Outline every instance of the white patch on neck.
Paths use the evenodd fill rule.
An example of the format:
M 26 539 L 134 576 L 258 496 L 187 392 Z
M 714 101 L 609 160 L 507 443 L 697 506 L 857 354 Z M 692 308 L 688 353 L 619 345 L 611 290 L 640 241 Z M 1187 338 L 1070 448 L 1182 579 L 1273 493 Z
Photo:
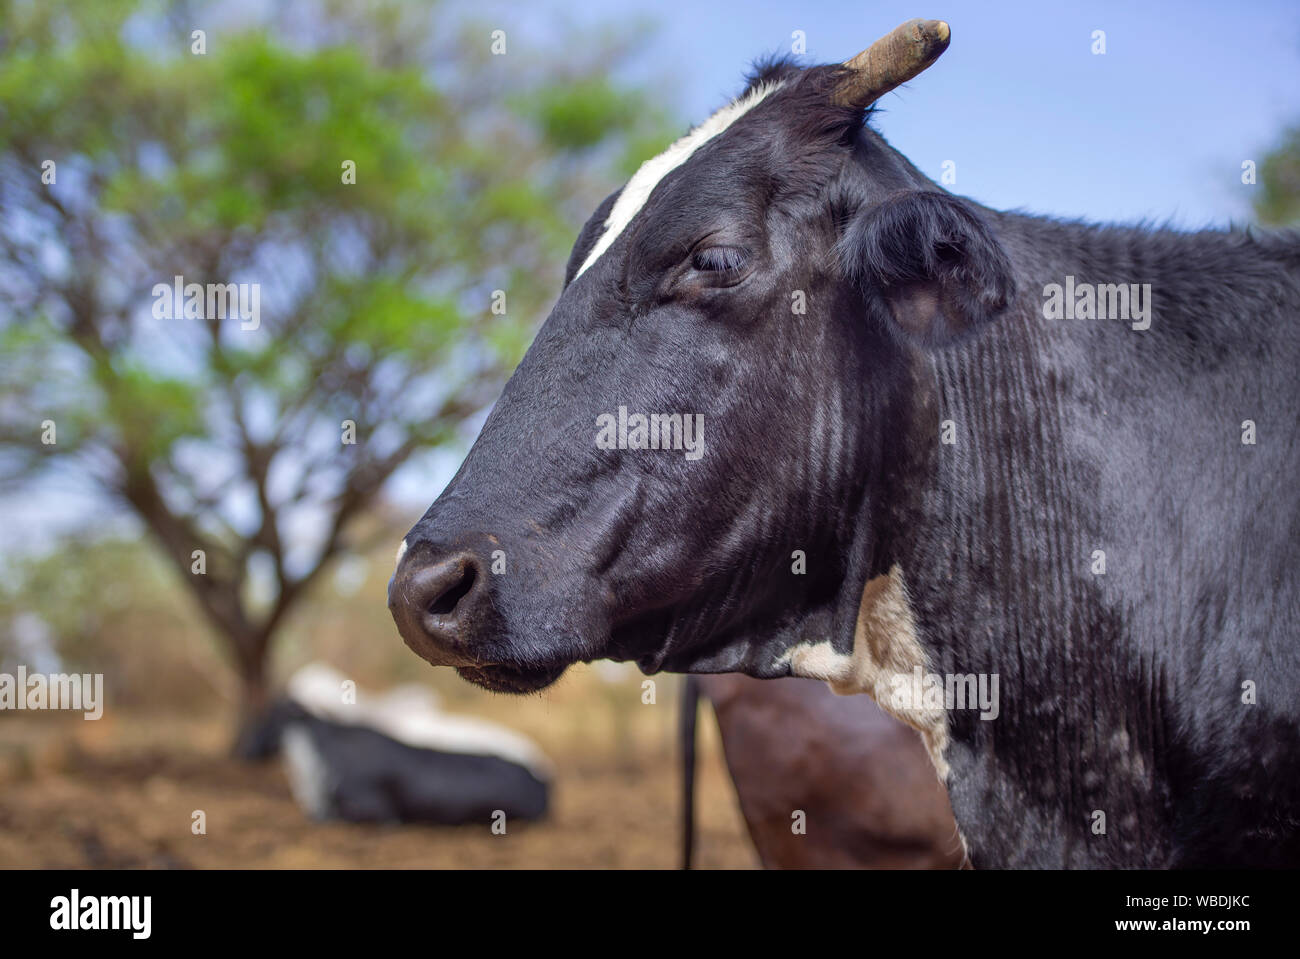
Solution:
M 911 674 L 916 667 L 928 672 L 927 656 L 921 644 L 900 567 L 895 565 L 887 576 L 877 576 L 865 585 L 856 626 L 853 651 L 848 654 L 837 653 L 829 641 L 798 645 L 786 651 L 779 661 L 788 663 L 792 675 L 826 680 L 833 691 L 841 695 L 867 693 L 886 712 L 920 732 L 924 745 L 941 780 L 946 780 L 949 768 L 943 754 L 949 742 L 948 717 L 943 707 L 896 708 L 890 684 L 895 676 Z
M 355 702 L 345 702 L 343 691 L 344 676 L 324 664 L 312 663 L 302 668 L 291 677 L 287 685 L 288 696 L 317 718 L 340 723 L 365 726 L 412 746 L 453 753 L 494 756 L 528 767 L 539 779 L 550 780 L 553 776 L 552 764 L 538 746 L 526 736 L 493 722 L 476 717 L 443 712 L 434 691 L 415 684 L 396 687 L 381 695 L 355 688 Z
M 575 275 L 575 280 L 609 249 L 642 208 L 660 181 L 669 173 L 684 163 L 707 142 L 722 133 L 734 122 L 784 84 L 778 82 L 770 85 L 760 85 L 750 93 L 721 109 L 670 146 L 666 151 L 642 164 L 618 196 L 605 223 L 605 230 Z

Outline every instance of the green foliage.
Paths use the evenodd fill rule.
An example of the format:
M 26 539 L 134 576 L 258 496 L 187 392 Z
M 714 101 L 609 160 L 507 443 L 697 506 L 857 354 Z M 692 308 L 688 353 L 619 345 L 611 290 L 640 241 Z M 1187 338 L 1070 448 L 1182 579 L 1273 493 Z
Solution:
M 1258 180 L 1260 192 L 1254 204 L 1256 216 L 1263 223 L 1273 225 L 1286 225 L 1300 222 L 1300 125 L 1290 129 L 1284 134 L 1280 143 L 1260 164 Z
M 101 412 L 121 428 L 133 431 L 123 437 L 125 446 L 141 459 L 140 468 L 145 468 L 153 459 L 165 457 L 179 439 L 202 436 L 201 394 L 196 385 L 176 377 L 163 376 L 149 370 L 127 358 L 123 358 L 113 376 L 115 387 L 107 396 L 109 407 Z
M 561 88 L 553 88 L 540 91 L 524 102 L 522 114 L 536 117 L 549 143 L 561 149 L 579 149 L 592 146 L 602 141 L 609 130 L 619 128 L 627 117 L 645 109 L 642 99 L 633 93 L 616 90 L 599 78 L 590 78 L 582 82 Z

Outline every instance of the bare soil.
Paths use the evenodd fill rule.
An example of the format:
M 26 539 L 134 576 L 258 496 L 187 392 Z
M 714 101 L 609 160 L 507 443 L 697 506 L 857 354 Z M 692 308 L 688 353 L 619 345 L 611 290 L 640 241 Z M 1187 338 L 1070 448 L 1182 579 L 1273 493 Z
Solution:
M 0 715 L 0 868 L 675 868 L 678 859 L 680 763 L 673 740 L 673 709 L 646 709 L 609 723 L 590 707 L 576 716 L 567 704 L 510 709 L 518 728 L 536 737 L 558 767 L 551 816 L 543 823 L 509 825 L 507 835 L 492 835 L 488 825 L 459 827 L 369 826 L 313 822 L 294 804 L 279 760 L 249 766 L 226 756 L 230 724 L 226 715 L 193 717 L 145 713 L 115 714 L 98 721 L 52 713 Z M 753 868 L 757 865 L 723 762 L 711 718 L 702 710 L 697 822 L 698 868 Z M 195 812 L 204 813 L 206 833 L 194 834 Z

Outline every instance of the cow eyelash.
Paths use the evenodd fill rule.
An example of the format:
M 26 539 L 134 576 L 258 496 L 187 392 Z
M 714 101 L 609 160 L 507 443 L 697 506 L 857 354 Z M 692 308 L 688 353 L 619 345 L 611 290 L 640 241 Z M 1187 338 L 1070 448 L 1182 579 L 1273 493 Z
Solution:
M 708 273 L 736 273 L 745 267 L 749 258 L 748 252 L 742 248 L 727 246 L 715 246 L 698 249 L 691 256 L 692 267 L 698 271 Z

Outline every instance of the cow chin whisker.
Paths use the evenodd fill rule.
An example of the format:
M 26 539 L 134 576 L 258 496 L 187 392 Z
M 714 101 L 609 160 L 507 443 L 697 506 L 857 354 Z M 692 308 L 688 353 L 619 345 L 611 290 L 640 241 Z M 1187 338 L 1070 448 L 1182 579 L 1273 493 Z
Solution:
M 523 667 L 498 664 L 489 666 L 457 667 L 457 673 L 462 679 L 487 690 L 521 695 L 540 691 L 555 683 L 567 669 L 567 664 L 545 667 Z

